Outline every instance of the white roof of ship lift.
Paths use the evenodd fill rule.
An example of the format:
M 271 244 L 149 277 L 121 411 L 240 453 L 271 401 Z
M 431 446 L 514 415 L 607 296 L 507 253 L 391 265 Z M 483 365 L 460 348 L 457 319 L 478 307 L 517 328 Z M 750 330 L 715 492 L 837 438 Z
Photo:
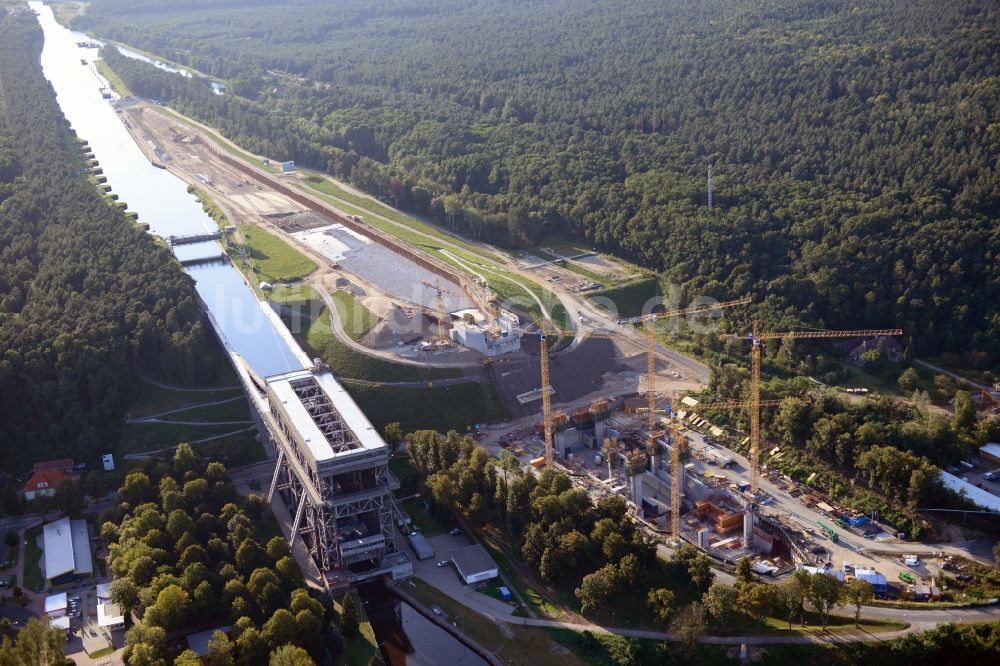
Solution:
M 312 377 L 327 395 L 346 426 L 352 431 L 364 450 L 373 450 L 386 446 L 380 435 L 351 397 L 329 371 L 314 373 L 309 370 L 301 370 L 267 378 L 267 382 L 281 402 L 286 412 L 317 462 L 356 452 L 358 449 L 336 453 L 320 430 L 292 387 L 291 381 Z
M 960 478 L 945 471 L 940 471 L 940 478 L 943 484 L 949 489 L 960 494 L 964 494 L 971 501 L 977 505 L 988 510 L 1000 512 L 1000 497 L 999 497 Z
M 43 529 L 43 542 L 45 575 L 49 580 L 74 570 L 74 550 L 72 542 L 72 530 L 70 518 L 66 517 L 45 525 Z

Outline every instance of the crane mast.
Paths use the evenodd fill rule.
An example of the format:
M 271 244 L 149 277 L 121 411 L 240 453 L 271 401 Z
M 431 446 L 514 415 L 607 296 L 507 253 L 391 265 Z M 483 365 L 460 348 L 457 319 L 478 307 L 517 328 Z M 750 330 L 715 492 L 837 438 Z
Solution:
M 902 329 L 873 329 L 830 331 L 803 331 L 769 332 L 761 333 L 758 329 L 758 321 L 754 319 L 749 336 L 741 334 L 722 334 L 719 338 L 726 341 L 748 339 L 751 344 L 751 393 L 749 403 L 751 407 L 750 459 L 751 469 L 751 495 L 756 496 L 759 489 L 759 463 L 761 439 L 760 426 L 760 410 L 762 405 L 760 397 L 761 381 L 760 377 L 761 359 L 765 340 L 774 340 L 869 337 L 899 336 L 903 334 Z
M 554 463 L 553 432 L 553 424 L 552 420 L 547 339 L 543 323 L 539 323 L 539 334 L 540 354 L 543 425 L 545 452 L 545 467 L 552 467 Z

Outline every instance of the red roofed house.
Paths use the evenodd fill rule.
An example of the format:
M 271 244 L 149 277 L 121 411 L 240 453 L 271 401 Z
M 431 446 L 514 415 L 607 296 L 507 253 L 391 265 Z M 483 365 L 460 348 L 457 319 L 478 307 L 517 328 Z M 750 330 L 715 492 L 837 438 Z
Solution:
M 22 490 L 26 501 L 31 501 L 42 495 L 50 496 L 54 494 L 57 486 L 67 478 L 66 470 L 72 470 L 74 463 L 73 458 L 38 462 L 34 464 L 31 477 Z
M 50 469 L 42 469 L 34 472 L 22 491 L 26 500 L 30 501 L 34 500 L 37 496 L 46 495 L 50 496 L 54 494 L 55 490 L 59 483 L 67 478 L 66 474 L 60 470 Z

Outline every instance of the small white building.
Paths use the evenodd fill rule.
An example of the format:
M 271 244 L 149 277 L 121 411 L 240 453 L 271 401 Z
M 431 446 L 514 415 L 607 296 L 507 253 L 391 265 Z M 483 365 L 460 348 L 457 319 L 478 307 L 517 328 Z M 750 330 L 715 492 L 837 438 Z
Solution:
M 459 574 L 466 584 L 470 584 L 487 580 L 498 577 L 499 573 L 498 565 L 480 543 L 475 545 L 454 549 L 450 551 L 451 560 Z
M 47 616 L 52 619 L 60 618 L 66 615 L 68 606 L 68 596 L 66 592 L 58 594 L 47 596 L 44 603 L 44 609 Z
M 97 608 L 98 626 L 102 628 L 106 628 L 110 630 L 121 629 L 125 627 L 125 619 L 122 611 L 117 604 L 106 603 L 108 604 L 98 604 Z
M 65 615 L 57 618 L 50 619 L 50 626 L 54 628 L 58 628 L 62 629 L 67 633 L 69 633 L 71 626 L 71 618 Z
M 96 586 L 96 595 L 99 601 L 105 603 L 109 602 L 111 599 L 111 583 L 101 583 Z
M 475 321 L 467 321 L 463 319 L 453 322 L 452 327 L 449 332 L 451 340 L 465 347 L 492 357 L 515 352 L 520 350 L 522 333 L 519 324 L 519 319 L 517 315 L 502 309 L 493 325 L 485 326 Z

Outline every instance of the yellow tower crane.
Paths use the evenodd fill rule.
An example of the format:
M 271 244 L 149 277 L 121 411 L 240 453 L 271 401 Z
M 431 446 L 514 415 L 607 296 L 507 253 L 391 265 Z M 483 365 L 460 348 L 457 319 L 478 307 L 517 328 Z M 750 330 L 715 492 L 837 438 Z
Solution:
M 750 457 L 751 475 L 751 495 L 756 496 L 759 484 L 760 426 L 760 409 L 762 405 L 760 397 L 760 376 L 761 356 L 765 340 L 784 340 L 799 339 L 868 337 L 898 336 L 903 334 L 902 329 L 876 329 L 829 331 L 759 332 L 758 322 L 754 319 L 750 334 L 723 334 L 719 337 L 724 341 L 747 340 L 751 343 L 751 386 L 749 403 L 751 408 L 751 430 L 750 437 L 751 453 Z
M 710 303 L 661 313 L 653 313 L 628 320 L 629 323 L 643 323 L 645 327 L 647 364 L 646 383 L 646 390 L 648 405 L 648 426 L 650 434 L 656 430 L 655 406 L 656 402 L 655 377 L 655 334 L 654 325 L 657 320 L 687 315 L 694 315 L 711 312 L 739 305 L 745 305 L 751 303 L 752 299 L 749 295 L 739 299 L 723 302 Z
M 654 313 L 626 320 L 621 323 L 644 324 L 646 340 L 646 388 L 648 416 L 648 434 L 647 455 L 651 455 L 656 446 L 657 429 L 656 402 L 655 332 L 654 325 L 657 320 L 687 315 L 694 315 L 716 311 L 739 305 L 746 305 L 752 302 L 751 295 L 730 301 L 711 303 L 660 313 Z M 671 448 L 671 505 L 672 533 L 675 539 L 680 535 L 681 491 L 680 435 L 672 418 L 668 422 L 674 444 Z M 611 334 L 587 332 L 584 337 L 611 337 Z M 633 460 L 631 467 L 636 471 L 640 466 L 638 460 Z
M 437 284 L 432 284 L 426 281 L 422 281 L 423 285 L 431 289 L 434 289 L 436 293 L 435 300 L 438 323 L 438 339 L 439 343 L 448 341 L 446 329 L 444 301 L 443 293 L 450 293 L 448 289 L 443 289 L 438 282 Z
M 542 406 L 543 427 L 545 450 L 545 467 L 552 467 L 554 463 L 553 432 L 553 417 L 551 409 L 551 405 L 548 350 L 548 344 L 544 324 L 541 320 L 538 324 L 540 352 Z

